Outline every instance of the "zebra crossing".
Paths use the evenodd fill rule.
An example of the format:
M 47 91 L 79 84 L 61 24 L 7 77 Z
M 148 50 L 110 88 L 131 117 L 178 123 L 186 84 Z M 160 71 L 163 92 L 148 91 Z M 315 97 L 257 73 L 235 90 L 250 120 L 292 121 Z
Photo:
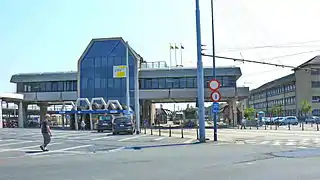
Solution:
M 269 139 L 271 140 L 263 139 L 257 139 L 239 140 L 238 140 L 233 141 L 237 144 L 243 144 L 262 145 L 267 145 L 280 146 L 284 146 L 303 147 L 320 147 L 320 138 L 305 138 L 303 139 Z
M 39 129 L 0 129 L 0 159 L 6 157 L 23 157 L 27 156 L 34 157 L 44 157 L 63 154 L 65 155 L 80 154 L 78 153 L 84 154 L 110 152 L 116 152 L 128 147 L 145 146 L 182 143 L 191 143 L 196 141 L 195 139 L 187 138 L 182 139 L 176 137 L 156 136 L 152 136 L 147 134 L 133 135 L 112 135 L 112 133 L 100 133 L 88 131 L 72 131 L 54 130 L 53 133 L 52 140 L 48 147 L 49 151 L 47 152 L 42 152 L 39 147 L 43 140 Z

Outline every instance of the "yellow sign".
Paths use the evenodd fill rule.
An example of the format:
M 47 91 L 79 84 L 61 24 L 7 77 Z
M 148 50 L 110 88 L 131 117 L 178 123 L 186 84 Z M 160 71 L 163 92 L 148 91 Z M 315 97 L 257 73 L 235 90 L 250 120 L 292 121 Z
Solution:
M 127 73 L 126 74 L 126 69 L 127 67 L 123 65 L 119 65 L 121 66 L 113 66 L 113 77 L 116 78 L 125 78 Z

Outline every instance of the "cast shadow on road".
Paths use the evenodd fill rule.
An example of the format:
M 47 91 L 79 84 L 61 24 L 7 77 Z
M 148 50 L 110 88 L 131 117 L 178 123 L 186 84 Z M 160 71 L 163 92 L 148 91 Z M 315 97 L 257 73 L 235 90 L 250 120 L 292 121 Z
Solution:
M 31 154 L 45 152 L 41 150 L 33 150 L 31 151 L 27 151 L 24 153 L 28 154 Z

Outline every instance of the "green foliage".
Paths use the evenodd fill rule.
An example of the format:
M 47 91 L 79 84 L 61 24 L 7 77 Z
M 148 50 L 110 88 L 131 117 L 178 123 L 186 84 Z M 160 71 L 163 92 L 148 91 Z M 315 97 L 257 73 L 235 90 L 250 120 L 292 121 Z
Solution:
M 312 107 L 308 101 L 307 100 L 303 100 L 301 103 L 301 108 L 302 114 L 303 112 L 305 116 L 312 111 Z
M 252 107 L 248 107 L 250 108 L 246 108 L 244 112 L 244 117 L 249 120 L 250 120 L 254 119 L 255 113 L 256 115 L 256 110 Z
M 281 115 L 283 111 L 283 106 L 281 105 L 276 105 L 278 106 L 273 106 L 271 110 L 274 117 L 276 115 L 277 116 L 281 116 Z

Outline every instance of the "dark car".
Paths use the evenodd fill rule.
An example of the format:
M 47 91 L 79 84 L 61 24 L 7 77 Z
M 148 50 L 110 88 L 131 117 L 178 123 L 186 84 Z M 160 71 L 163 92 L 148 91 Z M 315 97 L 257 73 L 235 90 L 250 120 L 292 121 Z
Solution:
M 135 131 L 135 126 L 133 120 L 129 117 L 117 117 L 113 119 L 112 129 L 113 135 L 120 134 L 120 133 L 124 133 L 133 134 Z
M 98 119 L 97 127 L 97 131 L 99 132 L 103 132 L 104 130 L 109 131 L 113 130 L 112 129 L 112 119 L 113 119 L 112 115 L 107 115 L 102 117 L 101 117 L 99 121 Z

